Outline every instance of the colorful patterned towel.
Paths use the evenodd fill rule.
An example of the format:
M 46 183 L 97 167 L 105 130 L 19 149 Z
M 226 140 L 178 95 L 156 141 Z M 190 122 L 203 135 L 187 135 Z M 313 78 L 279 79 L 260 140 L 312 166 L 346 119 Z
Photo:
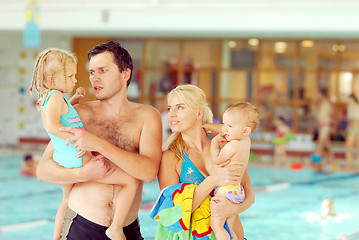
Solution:
M 197 185 L 186 183 L 181 183 L 164 188 L 161 192 L 156 202 L 149 215 L 153 219 L 159 222 L 156 234 L 155 239 L 161 240 L 165 239 L 176 240 L 211 240 L 216 239 L 213 231 L 210 226 L 210 197 L 208 196 L 203 202 L 198 209 L 196 209 L 192 214 L 192 204 L 194 191 Z M 226 223 L 226 228 L 228 231 L 228 227 Z

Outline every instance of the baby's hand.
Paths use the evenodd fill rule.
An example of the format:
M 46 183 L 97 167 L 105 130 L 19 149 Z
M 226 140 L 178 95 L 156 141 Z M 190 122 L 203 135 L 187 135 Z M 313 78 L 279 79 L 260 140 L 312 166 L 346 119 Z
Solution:
M 203 128 L 205 132 L 210 131 L 209 126 L 210 128 L 210 124 L 206 123 L 204 123 L 203 125 L 202 123 L 202 128 Z
M 228 142 L 226 138 L 225 139 L 226 134 L 222 133 L 218 134 L 217 134 L 214 139 L 215 140 L 219 142 L 220 143 L 226 144 Z

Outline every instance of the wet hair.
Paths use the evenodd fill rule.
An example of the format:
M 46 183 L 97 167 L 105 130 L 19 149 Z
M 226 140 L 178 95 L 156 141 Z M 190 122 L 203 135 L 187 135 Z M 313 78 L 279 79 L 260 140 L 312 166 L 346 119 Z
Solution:
M 285 118 L 283 116 L 279 116 L 278 119 L 281 121 L 285 123 Z
M 352 92 L 352 95 L 351 93 L 349 97 L 353 99 L 355 102 L 355 103 L 359 103 L 359 101 L 358 97 L 354 94 Z
M 127 82 L 127 86 L 129 85 L 132 77 L 133 63 L 132 57 L 130 55 L 126 49 L 122 47 L 120 43 L 112 41 L 104 43 L 103 43 L 92 48 L 88 53 L 88 58 L 90 61 L 92 57 L 98 54 L 105 52 L 109 52 L 113 55 L 114 59 L 114 62 L 117 66 L 120 72 L 122 72 L 128 68 L 131 70 L 130 76 L 128 81 Z
M 251 128 L 251 132 L 253 132 L 257 127 L 259 123 L 259 114 L 257 109 L 252 103 L 246 102 L 242 102 L 230 106 L 226 111 L 227 113 L 235 111 L 241 114 L 241 117 L 244 117 L 247 123 L 247 126 Z
M 31 160 L 32 159 L 32 155 L 31 154 L 27 154 L 24 156 L 24 160 L 27 162 Z
M 205 93 L 199 87 L 189 84 L 184 84 L 178 86 L 172 90 L 167 94 L 167 98 L 173 94 L 177 94 L 187 107 L 193 109 L 202 109 L 203 111 L 202 123 L 212 123 L 213 119 L 213 114 L 207 103 Z M 183 159 L 183 150 L 187 148 L 186 142 L 184 141 L 180 132 L 175 132 L 169 137 L 164 146 L 162 150 L 171 150 L 179 159 Z
M 77 59 L 74 54 L 70 53 L 65 50 L 55 48 L 51 48 L 42 52 L 38 57 L 35 66 L 32 80 L 30 88 L 30 94 L 32 94 L 33 86 L 38 93 L 38 99 L 37 108 L 40 109 L 40 103 L 42 99 L 46 99 L 47 95 L 52 89 L 52 82 L 55 76 L 59 74 L 63 74 L 65 78 L 65 84 L 66 82 L 66 64 L 70 61 L 76 64 L 77 63 Z M 47 80 L 47 76 L 51 76 L 51 81 L 50 86 Z
M 326 88 L 322 88 L 320 89 L 319 90 L 320 94 L 325 97 L 328 97 L 328 90 Z

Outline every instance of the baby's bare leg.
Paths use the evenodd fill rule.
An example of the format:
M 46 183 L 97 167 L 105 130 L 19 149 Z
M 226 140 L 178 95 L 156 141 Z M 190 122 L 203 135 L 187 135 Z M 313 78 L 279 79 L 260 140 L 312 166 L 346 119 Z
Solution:
M 210 224 L 213 231 L 214 231 L 217 240 L 218 239 L 225 240 L 229 240 L 231 239 L 229 234 L 225 228 L 224 229 L 224 225 L 227 219 L 223 218 L 224 219 L 217 218 L 213 216 L 211 216 Z M 223 193 L 217 192 L 215 196 L 222 194 L 223 196 Z M 232 226 L 233 228 L 233 224 L 234 218 L 232 222 Z M 230 228 L 232 234 L 232 228 Z

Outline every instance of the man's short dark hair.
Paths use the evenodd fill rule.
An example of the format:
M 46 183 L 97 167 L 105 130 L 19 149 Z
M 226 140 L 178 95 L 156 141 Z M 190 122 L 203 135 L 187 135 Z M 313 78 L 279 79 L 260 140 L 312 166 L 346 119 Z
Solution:
M 120 44 L 120 43 L 114 41 L 110 41 L 110 42 L 103 43 L 96 46 L 90 50 L 89 49 L 88 55 L 88 59 L 90 60 L 92 56 L 105 52 L 111 52 L 114 57 L 115 63 L 118 67 L 120 71 L 121 72 L 128 68 L 131 70 L 130 78 L 127 82 L 127 86 L 129 85 L 132 77 L 133 63 L 132 57 L 130 55 L 127 50 L 123 48 Z

